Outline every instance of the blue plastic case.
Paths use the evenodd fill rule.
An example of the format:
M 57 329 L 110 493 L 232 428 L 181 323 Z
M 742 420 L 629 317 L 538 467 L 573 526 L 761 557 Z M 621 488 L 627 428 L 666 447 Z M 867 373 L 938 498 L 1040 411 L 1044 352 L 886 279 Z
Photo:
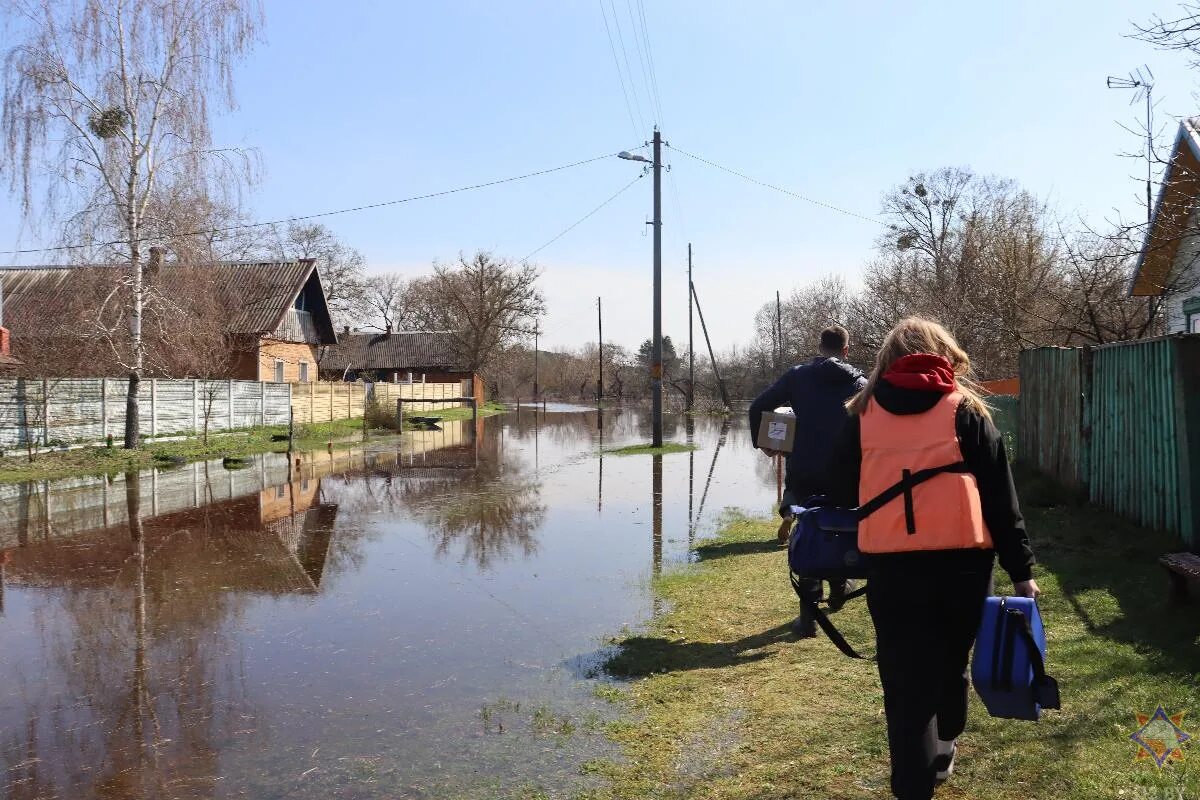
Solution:
M 974 685 L 990 715 L 994 717 L 1037 721 L 1043 708 L 1060 708 L 1056 682 L 1045 671 L 1046 640 L 1043 623 L 1035 600 L 1023 597 L 990 597 L 986 599 L 974 651 L 971 674 Z

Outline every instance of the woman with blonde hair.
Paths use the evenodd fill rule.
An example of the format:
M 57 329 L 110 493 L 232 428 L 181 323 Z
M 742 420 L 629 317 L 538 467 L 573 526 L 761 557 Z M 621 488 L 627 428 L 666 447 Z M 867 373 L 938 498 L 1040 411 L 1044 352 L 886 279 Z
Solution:
M 832 497 L 839 505 L 860 507 L 859 549 L 872 555 L 873 569 L 867 589 L 868 606 L 876 629 L 877 659 L 884 694 L 893 794 L 900 800 L 929 800 L 937 784 L 950 776 L 967 713 L 967 664 L 988 593 L 995 557 L 1013 581 L 1016 595 L 1035 597 L 1039 590 L 1031 575 L 1034 562 L 1003 443 L 988 410 L 970 378 L 970 359 L 944 327 L 930 320 L 912 316 L 900 322 L 887 334 L 865 388 L 846 404 L 851 416 L 836 444 L 830 466 Z

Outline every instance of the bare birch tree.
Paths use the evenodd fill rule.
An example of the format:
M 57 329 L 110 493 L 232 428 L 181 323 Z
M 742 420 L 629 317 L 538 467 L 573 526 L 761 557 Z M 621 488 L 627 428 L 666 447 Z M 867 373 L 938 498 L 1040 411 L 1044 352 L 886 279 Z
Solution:
M 11 0 L 8 17 L 15 41 L 6 54 L 3 107 L 0 123 L 4 139 L 2 166 L 28 220 L 46 219 L 58 225 L 70 219 L 93 232 L 92 244 L 111 245 L 123 268 L 123 279 L 103 301 L 126 308 L 130 337 L 115 355 L 128 373 L 125 448 L 139 445 L 138 387 L 144 371 L 146 354 L 141 327 L 146 292 L 143 257 L 146 212 L 165 188 L 190 184 L 208 196 L 217 196 L 252 176 L 253 160 L 247 152 L 213 147 L 209 117 L 214 106 L 233 107 L 233 64 L 253 46 L 262 19 L 257 0 Z

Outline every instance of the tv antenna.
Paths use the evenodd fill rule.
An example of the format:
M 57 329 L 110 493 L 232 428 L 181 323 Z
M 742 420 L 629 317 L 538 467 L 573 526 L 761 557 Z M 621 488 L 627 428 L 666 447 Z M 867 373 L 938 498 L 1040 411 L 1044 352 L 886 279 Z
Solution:
M 1148 230 L 1152 217 L 1152 178 L 1153 160 L 1152 93 L 1154 86 L 1154 76 L 1148 65 L 1143 65 L 1125 77 L 1108 76 L 1106 83 L 1108 88 L 1117 89 L 1134 90 L 1130 105 L 1144 99 L 1146 104 L 1147 170 L 1146 189 L 1147 217 Z

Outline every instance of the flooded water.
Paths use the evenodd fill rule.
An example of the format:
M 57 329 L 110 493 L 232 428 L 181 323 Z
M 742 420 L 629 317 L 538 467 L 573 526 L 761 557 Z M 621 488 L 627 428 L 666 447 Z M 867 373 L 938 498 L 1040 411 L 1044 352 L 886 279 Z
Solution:
M 656 610 L 646 579 L 669 562 L 686 560 L 692 540 L 710 533 L 726 506 L 765 510 L 776 495 L 771 463 L 751 449 L 745 428 L 712 419 L 668 420 L 668 437 L 700 445 L 694 454 L 598 457 L 599 447 L 648 440 L 648 418 L 637 412 L 580 412 L 534 413 L 526 410 L 366 444 L 349 452 L 304 454 L 296 465 L 280 454 L 253 459 L 244 469 L 228 470 L 218 461 L 124 476 L 0 487 L 0 796 L 7 798 L 430 798 L 528 796 L 535 788 L 560 798 L 579 788 L 581 761 L 614 755 L 600 729 L 614 711 L 594 693 L 605 678 L 596 674 L 608 637 L 644 623 Z

